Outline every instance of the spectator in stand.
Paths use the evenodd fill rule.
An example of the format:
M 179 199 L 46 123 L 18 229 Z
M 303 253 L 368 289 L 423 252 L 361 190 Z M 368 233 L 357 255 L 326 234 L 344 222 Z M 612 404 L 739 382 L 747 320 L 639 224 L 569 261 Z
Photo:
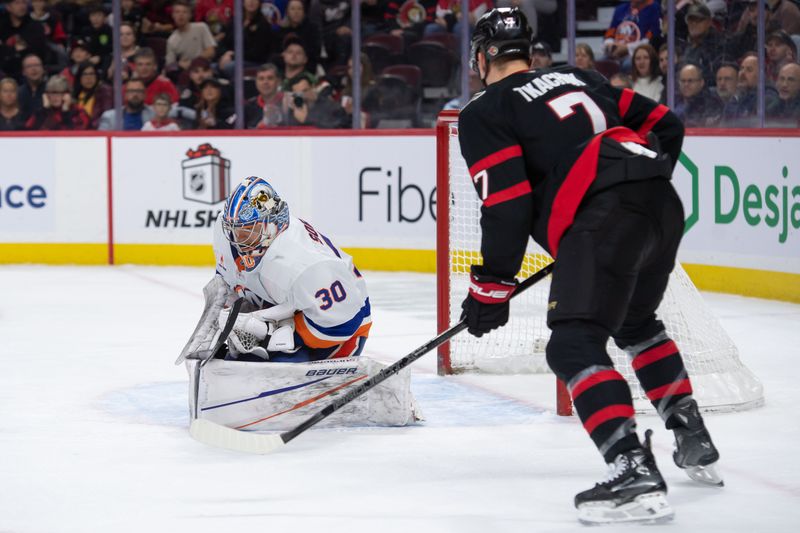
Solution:
M 6 0 L 6 7 L 5 12 L 0 13 L 0 42 L 6 46 L 8 55 L 2 68 L 7 75 L 19 78 L 21 68 L 20 64 L 23 57 L 30 53 L 34 53 L 48 65 L 52 63 L 43 26 L 37 22 L 33 21 L 28 13 L 28 0 Z
M 327 56 L 324 62 L 324 68 L 327 69 L 334 65 L 344 65 L 351 54 L 350 0 L 312 0 L 309 12 L 309 20 L 321 29 L 322 41 Z
M 151 119 L 154 115 L 153 110 L 145 105 L 145 85 L 143 81 L 139 79 L 133 78 L 128 81 L 125 86 L 125 105 L 122 111 L 122 129 L 126 131 L 137 131 L 141 130 L 145 123 Z M 115 121 L 115 110 L 112 108 L 102 114 L 99 123 L 98 130 L 105 131 L 109 131 L 119 129 Z
M 633 86 L 631 78 L 626 74 L 621 72 L 617 72 L 609 78 L 609 84 L 613 87 L 620 89 L 632 89 Z
M 375 90 L 375 78 L 371 62 L 367 54 L 363 52 L 360 55 L 361 66 L 360 91 L 362 105 L 361 118 L 361 127 L 366 129 L 368 122 L 368 115 L 364 110 L 363 102 L 366 100 L 370 92 Z M 339 101 L 344 110 L 347 115 L 347 119 L 352 125 L 353 101 L 353 62 L 351 57 L 347 64 L 347 74 L 342 78 L 340 83 L 341 89 Z
M 97 129 L 102 113 L 113 107 L 112 89 L 101 81 L 97 68 L 93 63 L 87 61 L 79 65 L 77 71 L 73 88 L 73 98 L 76 106 L 84 111 L 89 118 L 89 129 Z
M 552 66 L 552 55 L 550 47 L 547 43 L 541 41 L 533 44 L 532 51 L 531 68 L 548 68 Z
M 91 61 L 92 57 L 86 42 L 80 39 L 76 39 L 71 44 L 69 50 L 69 61 L 66 67 L 59 73 L 67 79 L 71 86 L 73 86 L 75 82 L 75 78 L 77 71 L 78 65 L 84 62 Z
M 51 131 L 66 130 L 83 130 L 87 128 L 89 123 L 89 118 L 84 111 L 76 107 L 71 100 L 68 82 L 62 75 L 52 76 L 47 82 L 42 107 L 32 114 L 28 119 L 25 126 L 29 130 L 47 130 Z
M 470 98 L 483 89 L 483 85 L 477 72 L 470 68 L 469 73 L 469 90 Z M 459 110 L 463 107 L 460 94 L 443 105 L 442 110 Z
M 734 106 L 738 105 L 737 91 L 738 71 L 738 65 L 735 63 L 723 63 L 717 70 L 715 78 L 716 83 L 714 89 L 715 93 L 722 102 L 724 106 L 723 116 L 727 116 L 729 106 Z
M 192 110 L 192 118 L 194 118 L 193 114 L 200 97 L 200 87 L 204 81 L 214 77 L 214 73 L 211 67 L 211 63 L 206 58 L 198 57 L 193 60 L 190 65 L 188 71 L 188 84 L 181 88 L 178 105 L 179 107 Z
M 23 130 L 25 126 L 25 120 L 20 107 L 18 99 L 18 86 L 16 82 L 13 78 L 3 78 L 0 82 L 0 131 L 16 131 Z
M 650 44 L 642 44 L 637 47 L 633 54 L 633 65 L 631 77 L 633 82 L 633 90 L 638 93 L 651 99 L 657 102 L 661 99 L 664 89 L 664 84 L 658 68 L 658 59 L 656 51 Z
M 687 39 L 679 44 L 682 51 L 681 56 L 683 62 L 692 64 L 701 68 L 706 85 L 710 86 L 714 81 L 714 74 L 716 66 L 722 57 L 724 49 L 723 36 L 712 26 L 712 16 L 708 7 L 701 3 L 694 3 L 688 8 L 685 18 L 688 29 Z
M 595 62 L 594 53 L 591 47 L 585 43 L 577 43 L 575 50 L 575 66 L 585 70 L 595 70 Z
M 30 4 L 31 8 L 30 15 L 31 19 L 42 25 L 44 33 L 52 50 L 58 50 L 66 60 L 66 55 L 64 48 L 68 37 L 63 25 L 60 14 L 54 9 L 49 6 L 48 0 L 31 0 Z
M 30 53 L 22 58 L 22 82 L 18 92 L 18 98 L 22 113 L 25 120 L 41 107 L 45 90 L 46 83 L 44 67 L 40 57 L 32 53 Z
M 244 68 L 251 68 L 267 63 L 272 55 L 274 42 L 274 37 L 271 25 L 264 16 L 261 9 L 262 0 L 243 0 L 243 29 Z M 234 59 L 234 37 L 233 20 L 226 27 L 220 49 L 224 50 L 218 61 L 219 71 L 228 78 L 232 80 L 235 66 Z
M 726 106 L 724 117 L 725 125 L 733 127 L 756 127 L 758 114 L 757 105 L 757 93 L 759 64 L 758 57 L 755 52 L 748 52 L 741 62 L 738 77 L 737 94 L 735 105 Z M 765 90 L 765 109 L 771 108 L 778 95 L 773 87 L 767 86 Z
M 434 22 L 426 25 L 424 31 L 425 36 L 437 33 L 451 33 L 455 35 L 460 49 L 460 43 L 461 29 L 463 22 L 461 11 L 461 0 L 438 0 L 435 12 L 435 17 Z M 469 6 L 468 21 L 470 29 L 470 33 L 476 22 L 482 15 L 495 7 L 493 0 L 469 0 Z M 536 31 L 532 28 L 534 35 Z
M 787 63 L 779 71 L 777 82 L 777 87 L 778 97 L 767 110 L 768 126 L 775 127 L 790 127 L 795 128 L 800 127 L 800 65 L 796 63 Z
M 144 12 L 139 4 L 136 0 L 120 0 L 121 19 L 122 23 L 128 23 L 132 28 L 135 36 L 138 36 L 141 31 L 142 22 L 144 17 Z M 108 24 L 114 28 L 113 16 L 109 15 L 108 20 Z
M 133 72 L 135 56 L 138 52 L 140 48 L 137 43 L 135 27 L 131 22 L 125 21 L 120 24 L 119 35 L 122 63 L 123 67 L 121 72 L 123 81 L 127 81 Z M 114 70 L 114 65 L 113 58 L 107 70 L 107 79 L 113 82 Z
M 290 89 L 287 82 L 301 74 L 312 74 L 308 67 L 308 57 L 304 45 L 298 40 L 289 40 L 285 45 L 284 49 L 281 55 L 283 60 L 284 66 L 283 76 L 284 80 L 284 90 Z
M 147 35 L 167 37 L 174 29 L 171 13 L 172 9 L 172 0 L 139 0 L 144 12 L 144 16 L 142 20 L 141 33 Z
M 782 30 L 789 34 L 800 34 L 800 8 L 791 0 L 767 0 L 768 7 L 767 12 L 767 31 L 770 32 L 778 30 Z
M 291 126 L 312 126 L 320 128 L 345 128 L 350 125 L 347 121 L 347 116 L 342 106 L 331 97 L 332 87 L 326 82 L 314 88 L 313 81 L 313 76 L 308 73 L 302 73 L 287 81 L 290 93 L 285 96 L 287 108 L 287 124 Z
M 280 49 L 284 50 L 289 42 L 299 41 L 305 50 L 307 65 L 305 69 L 313 73 L 317 72 L 322 40 L 319 28 L 310 22 L 306 15 L 304 0 L 289 0 L 286 6 L 286 15 L 279 32 L 277 40 L 280 44 Z
M 775 84 L 778 78 L 779 72 L 783 66 L 789 63 L 795 63 L 797 60 L 797 46 L 790 36 L 784 30 L 777 30 L 768 35 L 766 40 L 767 78 L 770 83 Z
M 706 88 L 702 70 L 698 65 L 688 64 L 680 69 L 678 77 L 679 92 L 676 96 L 676 102 L 673 110 L 683 122 L 686 127 L 714 127 L 720 124 L 723 112 L 723 104 L 715 94 Z
M 112 30 L 106 21 L 106 14 L 105 10 L 101 4 L 94 4 L 88 8 L 90 25 L 83 30 L 82 37 L 83 41 L 87 44 L 91 56 L 91 61 L 97 65 L 104 75 L 113 55 Z
M 615 10 L 609 27 L 606 31 L 604 45 L 607 57 L 619 61 L 627 72 L 630 66 L 630 57 L 637 46 L 648 42 L 655 37 L 660 37 L 661 31 L 660 27 L 661 9 L 660 4 L 653 0 L 632 0 L 621 3 Z
M 385 13 L 385 19 L 390 33 L 404 38 L 406 48 L 421 38 L 427 25 L 435 23 L 437 0 L 398 0 L 388 3 Z
M 146 87 L 145 103 L 149 105 L 154 101 L 156 95 L 162 93 L 168 94 L 173 101 L 178 100 L 178 91 L 172 82 L 167 78 L 159 74 L 157 67 L 157 59 L 152 49 L 147 47 L 142 47 L 136 55 L 134 61 L 134 77 L 142 80 Z
M 191 22 L 191 7 L 187 0 L 176 0 L 172 7 L 172 16 L 175 29 L 168 38 L 165 61 L 168 66 L 177 63 L 182 70 L 187 70 L 193 58 L 201 57 L 210 60 L 214 59 L 217 44 L 209 29 L 208 25 L 204 22 Z
M 361 0 L 361 18 L 362 40 L 367 38 L 372 35 L 378 33 L 382 33 L 386 31 L 385 26 L 386 26 L 385 13 L 388 2 L 388 0 Z
M 146 121 L 142 127 L 142 131 L 180 131 L 181 129 L 176 120 L 169 117 L 172 102 L 171 101 L 169 95 L 163 93 L 156 96 L 152 107 L 154 115 L 150 120 Z
M 226 37 L 234 38 L 226 28 L 232 22 L 234 11 L 234 4 L 233 0 L 198 0 L 195 4 L 195 22 L 204 22 L 208 27 L 217 42 L 221 42 Z
M 245 124 L 248 129 L 260 129 L 283 125 L 285 123 L 284 94 L 280 89 L 282 82 L 279 69 L 271 62 L 260 67 L 256 73 L 255 84 L 258 94 L 245 103 Z
M 280 30 L 281 25 L 285 19 L 287 7 L 287 0 L 263 0 L 262 7 L 262 11 L 266 19 L 272 26 L 273 31 L 277 31 Z
M 195 123 L 195 129 L 231 129 L 235 126 L 236 117 L 234 109 L 223 97 L 223 87 L 219 80 L 215 78 L 210 78 L 202 82 L 200 89 L 200 97 L 196 109 L 197 113 Z

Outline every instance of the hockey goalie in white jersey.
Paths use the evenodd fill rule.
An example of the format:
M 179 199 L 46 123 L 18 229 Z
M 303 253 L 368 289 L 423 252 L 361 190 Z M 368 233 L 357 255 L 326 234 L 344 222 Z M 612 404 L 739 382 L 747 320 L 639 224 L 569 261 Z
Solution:
M 289 215 L 289 206 L 266 180 L 258 177 L 248 177 L 232 191 L 214 225 L 215 278 L 205 287 L 206 307 L 198 327 L 179 358 L 189 358 L 190 372 L 198 382 L 197 405 L 189 405 L 196 415 L 239 429 L 290 429 L 300 420 L 322 408 L 331 395 L 379 371 L 383 365 L 361 356 L 372 324 L 366 283 L 350 257 L 307 222 Z M 330 425 L 403 425 L 415 420 L 408 374 L 386 381 L 385 386 L 365 395 L 366 400 L 331 417 Z M 227 348 L 215 354 L 207 353 L 216 342 L 229 316 L 231 303 L 239 297 L 245 298 L 227 342 Z M 193 355 L 213 356 L 201 373 L 194 370 Z

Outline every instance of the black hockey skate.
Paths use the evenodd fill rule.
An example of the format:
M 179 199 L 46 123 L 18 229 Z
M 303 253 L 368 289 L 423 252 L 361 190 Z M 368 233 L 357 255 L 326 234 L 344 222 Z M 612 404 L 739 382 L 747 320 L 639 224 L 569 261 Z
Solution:
M 719 453 L 713 443 L 700 414 L 696 401 L 692 399 L 687 399 L 676 405 L 670 415 L 681 425 L 673 429 L 675 436 L 675 450 L 673 454 L 674 463 L 680 468 L 685 470 L 691 479 L 702 483 L 721 487 L 725 484 L 716 469 L 716 464 L 719 459 Z
M 650 446 L 651 429 L 645 432 L 645 442 L 642 447 L 619 454 L 609 466 L 610 470 L 608 478 L 593 488 L 576 495 L 575 500 L 579 521 L 587 525 L 609 524 L 627 522 L 643 522 L 650 523 L 668 521 L 675 515 L 666 498 L 667 486 L 657 467 Z

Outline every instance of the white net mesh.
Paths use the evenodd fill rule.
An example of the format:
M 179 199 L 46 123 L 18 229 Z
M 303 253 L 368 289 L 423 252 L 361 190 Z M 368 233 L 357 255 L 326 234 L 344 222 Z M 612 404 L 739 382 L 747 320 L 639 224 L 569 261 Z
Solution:
M 677 264 L 657 316 L 665 323 L 668 333 L 680 348 L 699 404 L 707 410 L 725 410 L 749 408 L 763 403 L 762 385 L 741 362 L 737 348 L 714 316 L 681 266 Z M 450 365 L 453 372 L 480 372 L 505 374 L 547 372 L 545 348 L 549 338 L 546 317 L 549 277 L 513 299 L 511 305 L 510 320 L 506 326 L 480 338 L 469 335 L 458 335 L 450 341 Z M 453 324 L 461 314 L 460 305 L 468 289 L 470 264 L 480 263 L 480 206 L 458 146 L 456 123 L 450 123 L 447 129 L 449 137 L 449 191 L 438 190 L 439 198 L 449 198 L 449 219 L 438 222 L 448 224 L 449 246 L 449 280 L 439 275 L 439 283 L 449 283 L 449 324 Z M 609 341 L 609 352 L 617 368 L 628 380 L 638 409 L 647 410 L 651 407 L 639 386 L 625 353 Z M 518 279 L 526 278 L 551 261 L 550 257 L 531 240 Z

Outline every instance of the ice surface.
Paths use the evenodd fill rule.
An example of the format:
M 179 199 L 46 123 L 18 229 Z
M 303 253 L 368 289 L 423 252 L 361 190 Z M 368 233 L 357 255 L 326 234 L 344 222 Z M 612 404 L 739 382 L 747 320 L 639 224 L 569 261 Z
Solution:
M 210 268 L 2 266 L 0 276 L 0 532 L 30 533 L 92 532 L 357 532 L 472 533 L 584 531 L 576 520 L 571 498 L 603 477 L 606 468 L 576 419 L 554 416 L 552 376 L 436 376 L 433 353 L 412 365 L 412 386 L 427 420 L 423 425 L 401 428 L 308 431 L 273 456 L 249 456 L 203 446 L 188 437 L 187 378 L 183 367 L 172 366 L 203 308 L 201 290 L 212 274 Z M 676 519 L 667 529 L 685 532 L 792 532 L 800 521 L 800 418 L 796 409 L 800 363 L 800 306 L 728 295 L 705 294 L 739 347 L 743 360 L 765 383 L 766 406 L 753 411 L 706 416 L 721 453 L 724 490 L 693 485 L 671 462 L 671 439 L 654 417 L 640 417 L 640 427 L 654 427 L 657 458 L 668 481 Z M 384 362 L 393 362 L 435 335 L 434 277 L 420 274 L 366 273 L 375 321 L 366 353 Z M 652 531 L 654 526 L 624 526 L 625 532 Z

